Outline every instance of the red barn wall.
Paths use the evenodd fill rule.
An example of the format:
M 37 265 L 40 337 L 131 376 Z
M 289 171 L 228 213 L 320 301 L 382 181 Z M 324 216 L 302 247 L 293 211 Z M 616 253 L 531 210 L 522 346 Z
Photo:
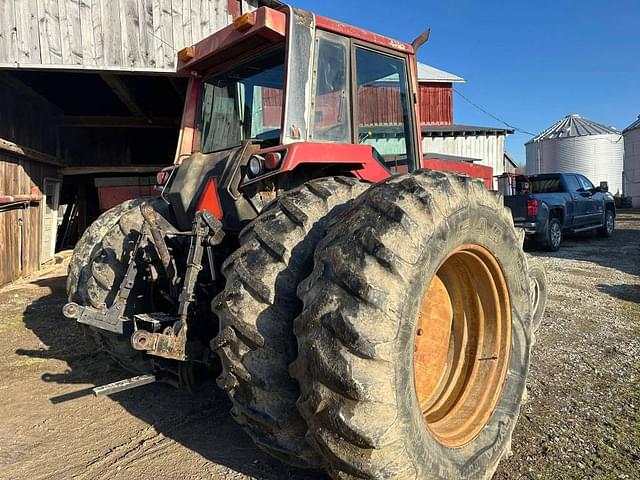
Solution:
M 452 83 L 435 83 L 428 82 L 419 84 L 419 108 L 421 124 L 426 125 L 448 125 L 453 123 L 453 108 L 452 87 Z
M 398 125 L 402 123 L 402 113 L 399 91 L 395 88 L 380 86 L 368 86 L 361 89 L 358 96 L 358 106 L 361 126 L 386 125 Z M 448 125 L 453 123 L 452 83 L 443 83 L 427 82 L 419 84 L 418 100 L 421 125 Z M 264 88 L 263 93 L 264 127 L 278 128 L 281 122 L 282 90 Z M 317 109 L 323 112 L 322 123 L 331 124 L 338 114 L 335 110 L 336 101 L 329 101 L 326 95 L 318 99 Z

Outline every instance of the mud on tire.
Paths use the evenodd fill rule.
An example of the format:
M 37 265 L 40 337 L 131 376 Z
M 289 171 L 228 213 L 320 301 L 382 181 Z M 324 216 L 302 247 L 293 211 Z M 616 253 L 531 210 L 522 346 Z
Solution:
M 140 206 L 148 202 L 163 216 L 168 216 L 167 205 L 160 199 L 137 199 L 124 202 L 102 214 L 84 233 L 74 249 L 69 267 L 67 281 L 67 291 L 68 299 L 79 304 L 96 308 L 103 304 L 111 306 L 127 268 L 131 251 L 134 247 L 143 222 Z M 142 353 L 134 350 L 131 346 L 129 338 L 110 332 L 80 324 L 84 331 L 98 346 L 109 354 L 126 369 L 134 373 L 145 373 L 151 370 L 149 363 L 145 360 Z M 130 297 L 127 311 L 136 311 L 135 299 Z
M 220 334 L 210 343 L 221 359 L 223 371 L 218 380 L 220 387 L 227 391 L 233 405 L 231 413 L 234 418 L 262 449 L 288 463 L 301 466 L 318 466 L 318 457 L 305 441 L 306 425 L 298 413 L 295 404 L 299 394 L 298 384 L 288 375 L 288 365 L 296 357 L 296 343 L 292 329 L 292 321 L 302 308 L 295 294 L 299 281 L 309 274 L 313 266 L 313 252 L 317 243 L 322 238 L 328 219 L 343 209 L 344 204 L 366 190 L 369 185 L 352 178 L 336 177 L 313 180 L 283 195 L 266 211 L 244 229 L 240 235 L 240 247 L 223 263 L 223 273 L 226 278 L 226 288 L 214 300 L 212 306 L 220 321 Z
M 489 192 L 478 182 L 465 177 L 435 172 L 419 171 L 413 174 L 398 176 L 371 188 L 329 227 L 326 236 L 316 249 L 314 271 L 297 289 L 305 307 L 294 323 L 299 355 L 289 369 L 300 385 L 299 410 L 309 426 L 308 440 L 325 459 L 334 478 L 417 479 L 433 478 L 464 479 L 490 478 L 500 459 L 510 449 L 510 441 L 525 390 L 531 343 L 531 312 L 526 262 L 509 213 L 503 206 L 501 198 Z M 425 422 L 417 397 L 413 366 L 420 302 L 435 273 L 449 252 L 466 244 L 479 244 L 498 260 L 511 300 L 511 349 L 505 351 L 507 365 L 502 393 L 484 428 L 468 443 L 452 448 L 439 441 Z

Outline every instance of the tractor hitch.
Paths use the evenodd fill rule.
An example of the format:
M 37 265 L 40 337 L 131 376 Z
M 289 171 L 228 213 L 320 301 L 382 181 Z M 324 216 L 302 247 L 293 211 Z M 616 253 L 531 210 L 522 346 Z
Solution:
M 199 273 L 203 269 L 202 260 L 205 246 L 210 251 L 211 247 L 220 243 L 224 234 L 221 223 L 207 211 L 199 211 L 194 219 L 186 270 L 182 290 L 179 296 L 178 319 L 172 326 L 166 327 L 162 333 L 158 332 L 153 333 L 146 330 L 136 330 L 131 337 L 131 344 L 134 349 L 146 352 L 151 355 L 181 361 L 187 360 L 187 333 L 188 329 L 187 320 L 190 306 L 195 298 L 194 291 Z M 147 211 L 153 229 L 155 217 Z M 156 248 L 164 243 L 163 239 L 155 243 Z M 210 257 L 212 277 L 214 274 L 213 263 Z M 161 257 L 162 253 L 158 251 Z

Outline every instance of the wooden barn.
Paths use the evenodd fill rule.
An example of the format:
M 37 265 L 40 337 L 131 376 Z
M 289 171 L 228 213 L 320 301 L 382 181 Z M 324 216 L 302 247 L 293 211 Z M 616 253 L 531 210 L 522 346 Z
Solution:
M 151 193 L 156 171 L 173 162 L 186 81 L 175 76 L 176 52 L 227 25 L 234 17 L 256 6 L 248 0 L 1 0 L 0 5 L 0 249 L 0 285 L 34 272 L 60 248 L 72 246 L 80 233 L 105 208 L 125 198 Z M 57 231 L 63 214 L 75 219 L 64 231 Z

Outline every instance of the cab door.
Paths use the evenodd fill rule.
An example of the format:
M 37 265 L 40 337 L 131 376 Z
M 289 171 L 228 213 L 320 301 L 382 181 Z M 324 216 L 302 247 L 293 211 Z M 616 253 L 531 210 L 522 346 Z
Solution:
M 588 207 L 587 202 L 588 200 L 582 192 L 583 188 L 579 180 L 577 175 L 571 174 L 563 174 L 562 177 L 564 180 L 566 191 L 569 193 L 570 197 L 565 207 L 568 214 L 571 206 L 574 215 L 570 225 L 574 227 L 581 227 L 588 223 L 587 210 Z
M 582 175 L 576 175 L 581 186 L 581 194 L 585 200 L 585 222 L 591 224 L 602 223 L 604 218 L 604 202 L 601 195 L 596 194 L 594 186 L 589 179 Z
M 393 173 L 403 173 L 415 170 L 419 164 L 417 154 L 419 147 L 416 143 L 415 107 L 409 81 L 409 57 L 396 55 L 385 50 L 354 42 L 353 56 L 354 112 L 354 143 L 371 145 L 377 158 Z

